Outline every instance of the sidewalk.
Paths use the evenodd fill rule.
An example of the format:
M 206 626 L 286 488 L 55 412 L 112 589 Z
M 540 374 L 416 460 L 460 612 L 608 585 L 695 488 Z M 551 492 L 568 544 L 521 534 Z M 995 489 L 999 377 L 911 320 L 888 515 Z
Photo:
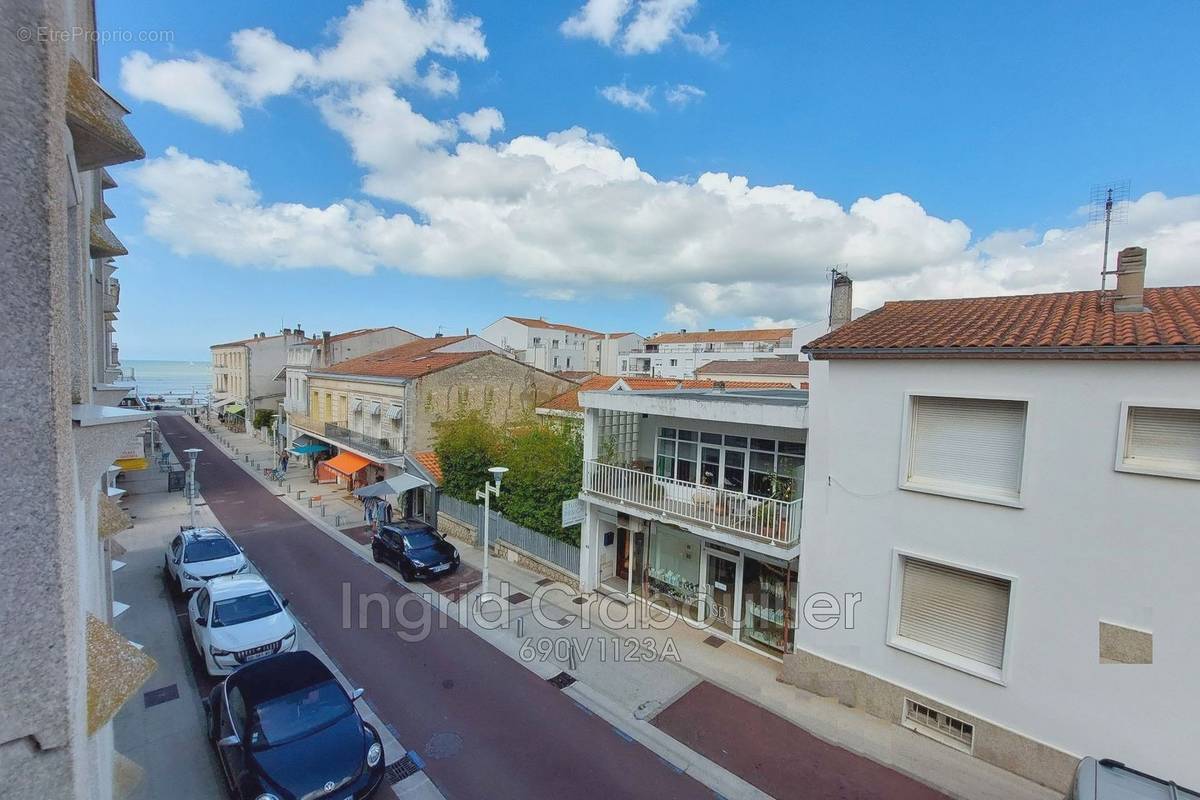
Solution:
M 116 629 L 155 658 L 159 666 L 143 688 L 143 697 L 126 703 L 114 720 L 115 748 L 141 766 L 145 774 L 129 800 L 206 800 L 225 796 L 223 773 L 206 735 L 202 695 L 218 680 L 204 674 L 177 617 L 180 603 L 170 596 L 162 579 L 162 563 L 168 541 L 189 521 L 188 504 L 181 493 L 130 494 L 125 506 L 135 525 L 114 538 L 124 551 L 114 578 L 114 600 L 130 606 L 115 620 Z M 396 797 L 408 800 L 441 800 L 442 795 L 421 771 L 417 771 L 392 786 L 382 785 L 374 797 Z M 356 704 L 362 717 L 380 733 L 389 767 L 403 760 L 407 751 L 374 712 L 368 696 Z M 353 686 L 301 623 L 298 627 L 299 646 L 321 658 L 347 689 Z M 200 500 L 196 508 L 196 525 L 216 525 L 216 519 Z
M 793 738 L 802 739 L 804 732 L 912 778 L 951 797 L 972 800 L 1058 800 L 1054 792 L 902 728 L 777 681 L 779 662 L 724 640 L 711 641 L 706 632 L 677 620 L 664 631 L 642 626 L 624 629 L 619 614 L 626 606 L 600 596 L 580 598 L 560 583 L 547 593 L 545 577 L 494 555 L 490 560 L 490 589 L 508 600 L 499 607 L 508 615 L 507 623 L 490 630 L 472 623 L 475 633 L 547 680 L 566 672 L 564 691 L 587 711 L 597 714 L 674 765 L 727 797 L 768 797 L 745 779 L 762 786 L 772 783 L 757 774 L 736 775 L 721 765 L 723 754 L 718 747 L 709 760 L 655 726 L 655 716 L 696 689 L 695 697 L 713 695 L 708 684 L 767 710 L 801 729 Z M 364 537 L 343 529 L 362 526 L 361 518 L 343 519 L 339 532 L 331 500 L 324 517 L 303 498 L 311 495 L 304 475 L 290 481 L 294 490 L 281 499 L 309 516 L 345 546 L 370 558 Z M 470 607 L 480 591 L 435 593 L 428 585 L 405 584 L 443 612 L 470 623 Z M 273 454 L 251 436 L 220 431 L 230 451 L 260 453 L 259 458 L 273 458 Z M 465 567 L 481 568 L 483 551 L 455 539 Z M 252 457 L 243 467 L 281 494 L 283 490 L 263 478 Z M 541 590 L 541 612 L 535 615 L 530 598 Z M 398 572 L 380 566 L 400 583 Z M 645 607 L 638 604 L 627 607 L 641 613 Z M 296 500 L 296 489 L 307 492 Z

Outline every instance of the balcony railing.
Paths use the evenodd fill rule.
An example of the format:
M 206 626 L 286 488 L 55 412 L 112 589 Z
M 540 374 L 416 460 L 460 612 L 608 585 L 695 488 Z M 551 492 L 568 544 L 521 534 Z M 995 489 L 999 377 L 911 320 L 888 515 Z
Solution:
M 399 440 L 388 437 L 375 437 L 351 430 L 341 425 L 330 423 L 325 423 L 324 434 L 327 438 L 381 459 L 399 458 L 403 453 L 399 446 Z
M 634 505 L 691 523 L 785 546 L 793 544 L 799 540 L 802 511 L 802 499 L 787 501 L 765 498 L 653 475 L 649 473 L 590 460 L 584 460 L 583 491 L 626 504 Z

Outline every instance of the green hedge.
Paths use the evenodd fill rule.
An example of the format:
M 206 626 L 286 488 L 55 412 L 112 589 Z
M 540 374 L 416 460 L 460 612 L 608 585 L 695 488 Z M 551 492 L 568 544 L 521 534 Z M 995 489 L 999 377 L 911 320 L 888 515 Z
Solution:
M 475 504 L 475 493 L 489 479 L 488 466 L 501 465 L 510 468 L 504 477 L 500 497 L 492 501 L 495 508 L 511 521 L 549 536 L 578 545 L 579 527 L 561 528 L 561 503 L 578 496 L 582 475 L 582 439 L 579 427 L 543 424 L 531 419 L 516 427 L 504 429 L 495 426 L 478 411 L 465 410 L 454 417 L 435 424 L 436 448 L 443 474 L 443 492 Z

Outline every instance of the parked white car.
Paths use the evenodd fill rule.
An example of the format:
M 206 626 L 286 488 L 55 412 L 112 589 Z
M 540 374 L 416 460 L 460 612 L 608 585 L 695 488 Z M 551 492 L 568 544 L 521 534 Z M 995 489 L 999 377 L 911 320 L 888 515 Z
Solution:
M 206 581 L 219 576 L 238 574 L 248 571 L 249 566 L 241 548 L 224 532 L 215 528 L 197 528 L 184 531 L 170 541 L 163 563 L 169 577 L 176 582 L 181 593 L 190 593 L 202 587 Z
M 252 573 L 216 578 L 209 581 L 191 597 L 188 604 L 190 625 L 195 646 L 205 660 L 207 671 L 214 676 L 227 675 L 245 664 L 280 653 L 296 651 L 297 629 L 295 620 L 286 609 L 287 601 L 280 598 L 262 577 Z

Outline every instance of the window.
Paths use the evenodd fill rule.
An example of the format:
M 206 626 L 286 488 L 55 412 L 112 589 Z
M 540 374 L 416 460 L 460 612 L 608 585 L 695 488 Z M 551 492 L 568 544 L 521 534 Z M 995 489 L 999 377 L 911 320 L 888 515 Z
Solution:
M 1117 470 L 1200 480 L 1200 409 L 1191 409 L 1127 405 L 1123 409 L 1121 446 L 1118 451 Z
M 1011 585 L 1010 580 L 906 556 L 899 556 L 899 596 L 893 604 L 890 644 L 955 668 L 993 680 L 1000 681 L 1004 664 Z
M 664 427 L 659 429 L 656 445 L 656 475 L 723 489 L 786 501 L 796 499 L 802 491 L 805 447 L 803 443 L 754 438 Z
M 668 364 L 672 367 L 674 367 L 678 366 L 678 360 L 676 359 L 670 359 Z
M 946 397 L 917 396 L 911 399 L 907 457 L 902 463 L 901 488 L 924 491 L 957 497 L 1013 505 L 1019 503 L 1025 432 L 1026 403 L 1021 401 Z

